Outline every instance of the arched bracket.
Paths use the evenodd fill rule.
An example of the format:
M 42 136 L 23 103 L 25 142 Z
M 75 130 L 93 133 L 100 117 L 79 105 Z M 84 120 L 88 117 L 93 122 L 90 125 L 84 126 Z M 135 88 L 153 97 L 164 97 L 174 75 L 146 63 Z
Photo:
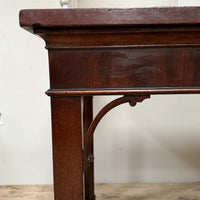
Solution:
M 84 170 L 85 172 L 90 164 L 90 163 L 94 162 L 94 157 L 93 153 L 90 152 L 90 145 L 92 144 L 93 136 L 95 130 L 97 126 L 101 120 L 105 115 L 107 113 L 111 110 L 119 105 L 126 103 L 129 103 L 132 107 L 136 105 L 138 102 L 142 102 L 144 100 L 151 97 L 149 96 L 151 95 L 146 95 L 138 96 L 140 95 L 136 95 L 134 96 L 124 96 L 114 100 L 106 105 L 96 116 L 92 122 L 86 134 L 85 141 L 85 147 L 83 157 Z

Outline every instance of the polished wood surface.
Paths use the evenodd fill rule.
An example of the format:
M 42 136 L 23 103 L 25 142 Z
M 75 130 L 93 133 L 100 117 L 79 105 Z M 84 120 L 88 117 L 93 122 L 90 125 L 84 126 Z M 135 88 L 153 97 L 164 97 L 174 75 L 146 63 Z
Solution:
M 22 10 L 20 13 L 20 24 L 24 27 L 31 27 L 34 29 L 40 27 L 49 28 L 56 27 L 54 28 L 63 27 L 76 27 L 85 26 L 83 27 L 92 26 L 118 26 L 136 25 L 135 26 L 142 25 L 140 26 L 149 25 L 167 25 L 169 24 L 174 25 L 179 24 L 183 25 L 188 24 L 200 24 L 200 15 L 198 7 L 174 7 L 158 8 L 154 8 L 141 8 L 119 9 L 111 9 L 109 8 L 99 9 L 44 9 Z
M 49 55 L 50 89 L 45 93 L 51 97 L 52 109 L 52 121 L 54 176 L 55 200 L 94 200 L 94 170 L 93 137 L 94 130 L 106 112 L 125 101 L 131 104 L 141 101 L 155 94 L 181 94 L 200 93 L 200 69 L 199 65 L 200 49 L 200 7 L 175 7 L 173 8 L 148 8 L 126 9 L 51 9 L 21 10 L 20 15 L 20 25 L 27 30 L 42 37 L 45 41 Z M 116 100 L 106 105 L 93 120 L 92 99 L 93 95 L 124 95 L 120 100 Z
M 84 96 L 83 99 L 83 122 L 84 140 L 84 148 L 86 148 L 87 134 L 89 127 L 93 120 L 93 97 L 91 96 Z M 85 199 L 95 199 L 94 190 L 95 190 L 94 185 L 94 163 L 91 163 L 88 167 L 88 168 L 85 172 L 85 181 L 84 179 L 85 187 Z M 89 152 L 93 153 L 94 149 L 93 140 L 93 135 L 90 137 L 92 137 L 90 141 L 88 143 L 88 148 L 87 146 Z M 84 163 L 84 160 L 83 161 Z
M 20 13 L 20 20 L 21 26 L 41 36 L 46 41 L 46 47 L 49 51 L 50 77 L 50 81 L 51 89 L 73 91 L 93 92 L 94 96 L 95 91 L 114 90 L 151 90 L 158 93 L 166 93 L 166 90 L 181 93 L 181 89 L 193 93 L 194 89 L 199 91 L 200 85 L 198 65 L 198 61 L 200 49 L 200 26 L 199 7 L 177 7 L 173 8 L 115 9 L 78 9 L 22 10 Z M 51 18 L 46 16 L 51 14 Z
M 81 114 L 81 97 L 68 97 L 66 98 L 51 98 L 52 120 L 52 127 L 53 151 L 53 155 L 54 163 L 53 161 L 54 175 L 54 182 L 55 196 L 55 200 L 66 199 L 83 199 L 83 189 L 82 158 L 82 147 Z
M 133 49 L 91 50 L 62 50 L 50 51 L 49 55 L 50 57 L 50 74 L 52 74 L 51 78 L 51 88 L 56 89 L 85 88 L 140 88 L 183 87 L 200 87 L 200 75 L 199 66 L 200 48 L 182 48 L 147 48 Z M 66 62 L 69 67 L 63 67 Z

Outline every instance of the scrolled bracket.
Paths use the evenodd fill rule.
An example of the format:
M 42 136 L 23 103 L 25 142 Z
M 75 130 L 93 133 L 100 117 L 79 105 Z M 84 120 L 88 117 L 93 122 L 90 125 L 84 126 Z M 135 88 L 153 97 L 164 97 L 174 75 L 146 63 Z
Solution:
M 107 113 L 114 108 L 120 105 L 125 103 L 129 103 L 130 106 L 134 107 L 138 102 L 142 102 L 144 100 L 151 97 L 150 96 L 150 95 L 133 95 L 129 96 L 124 96 L 114 100 L 106 105 L 102 109 L 96 116 L 90 125 L 90 126 L 86 134 L 85 141 L 85 148 L 83 152 L 83 158 L 84 172 L 85 172 L 90 164 L 94 162 L 94 156 L 92 152 L 90 152 L 90 149 L 92 148 L 89 148 L 92 143 L 93 137 L 94 132 L 97 126 L 101 120 L 105 115 Z

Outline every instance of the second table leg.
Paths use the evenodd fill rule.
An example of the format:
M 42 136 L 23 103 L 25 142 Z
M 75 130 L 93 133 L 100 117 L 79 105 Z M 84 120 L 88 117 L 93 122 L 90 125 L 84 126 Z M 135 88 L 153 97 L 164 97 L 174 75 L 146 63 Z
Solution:
M 83 120 L 84 136 L 85 136 L 90 125 L 93 119 L 93 97 L 91 96 L 87 96 L 89 97 L 83 97 Z M 85 200 L 95 200 L 94 182 L 94 164 L 92 163 L 88 168 L 85 174 Z M 93 140 L 89 147 L 91 152 L 93 152 Z

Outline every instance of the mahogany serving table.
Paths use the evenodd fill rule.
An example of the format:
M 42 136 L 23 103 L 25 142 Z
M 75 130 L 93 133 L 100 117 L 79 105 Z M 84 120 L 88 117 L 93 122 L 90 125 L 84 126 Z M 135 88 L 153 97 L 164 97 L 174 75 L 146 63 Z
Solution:
M 133 106 L 154 94 L 178 94 L 200 93 L 200 7 L 175 7 L 171 8 L 149 8 L 127 9 L 65 9 L 21 10 L 20 15 L 20 25 L 29 31 L 42 37 L 45 41 L 49 54 L 50 89 L 45 93 L 51 97 L 52 121 L 53 147 L 54 180 L 55 200 L 94 200 L 94 180 L 93 134 L 98 123 L 108 111 L 122 103 L 128 103 Z M 92 99 L 93 95 L 124 95 L 105 106 L 93 120 Z

